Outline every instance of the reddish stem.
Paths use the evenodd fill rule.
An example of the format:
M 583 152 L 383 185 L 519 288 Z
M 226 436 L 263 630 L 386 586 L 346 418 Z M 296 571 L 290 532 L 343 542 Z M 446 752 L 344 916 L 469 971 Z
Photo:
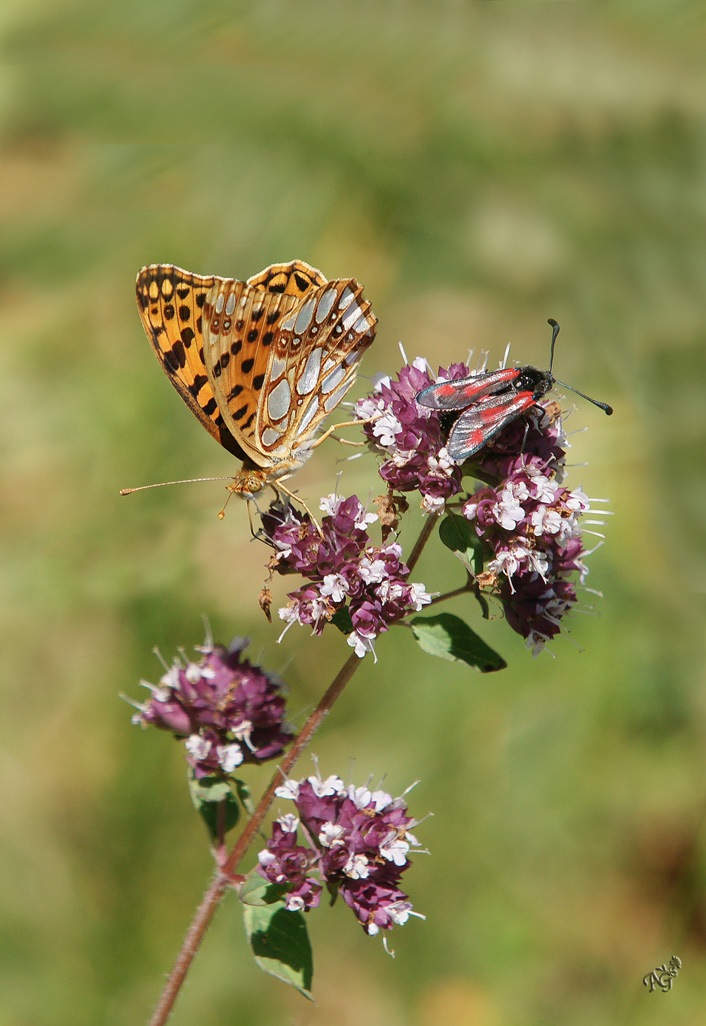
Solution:
M 284 758 L 227 859 L 214 875 L 195 914 L 156 1008 L 149 1022 L 149 1026 L 165 1026 L 177 996 L 206 931 L 226 891 L 232 884 L 236 869 L 261 826 L 275 798 L 275 790 L 285 779 L 360 665 L 362 661 L 355 653 L 351 653 L 301 730 Z M 428 516 L 407 563 L 410 570 L 414 567 L 436 524 L 436 517 Z
M 149 1022 L 149 1026 L 164 1026 L 170 1014 L 177 996 L 205 933 L 226 890 L 230 885 L 230 879 L 263 822 L 274 800 L 275 790 L 284 780 L 361 663 L 356 653 L 351 653 L 293 743 L 224 864 L 215 874 L 194 916 L 158 1004 Z

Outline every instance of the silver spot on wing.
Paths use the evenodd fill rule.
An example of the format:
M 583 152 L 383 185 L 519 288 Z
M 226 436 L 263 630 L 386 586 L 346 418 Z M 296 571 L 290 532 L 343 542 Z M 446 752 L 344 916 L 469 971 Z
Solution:
M 309 394 L 314 388 L 318 380 L 320 371 L 322 352 L 321 348 L 316 348 L 310 353 L 303 371 L 296 385 L 296 390 L 299 395 L 304 396 Z
M 324 406 L 327 413 L 331 412 L 335 408 L 345 395 L 352 383 L 351 381 L 346 381 L 344 385 L 326 399 Z
M 317 323 L 320 324 L 327 318 L 330 313 L 336 298 L 337 293 L 335 288 L 331 288 L 325 292 L 319 301 L 316 311 L 315 318 Z
M 283 378 L 269 394 L 267 400 L 267 406 L 270 419 L 276 422 L 282 419 L 290 409 L 291 403 L 291 393 L 289 384 L 286 378 Z
M 341 322 L 342 325 L 345 331 L 349 330 L 358 322 L 359 318 L 364 321 L 365 317 L 359 305 L 355 303 L 348 308 Z
M 300 437 L 304 435 L 309 425 L 319 409 L 318 396 L 315 396 L 309 403 L 305 413 L 298 425 L 297 432 Z
M 268 426 L 262 433 L 261 437 L 262 443 L 266 446 L 270 447 L 276 444 L 281 438 L 282 433 Z
M 342 293 L 338 305 L 338 309 L 342 310 L 346 309 L 354 299 L 354 294 L 352 290 L 347 286 Z
M 294 329 L 295 334 L 300 335 L 304 333 L 309 328 L 313 316 L 316 303 L 315 297 L 311 297 L 305 301 L 296 318 Z
M 321 391 L 325 393 L 330 392 L 338 386 L 347 372 L 347 368 L 342 365 L 339 366 L 325 377 L 321 384 Z M 326 409 L 330 408 L 327 403 Z

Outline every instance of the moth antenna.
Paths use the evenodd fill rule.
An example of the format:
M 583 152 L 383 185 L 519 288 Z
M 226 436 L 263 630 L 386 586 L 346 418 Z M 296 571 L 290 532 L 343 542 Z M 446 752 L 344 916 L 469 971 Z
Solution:
M 555 319 L 549 318 L 547 323 L 552 327 L 552 334 L 550 350 L 549 373 L 551 376 L 552 372 L 555 347 L 556 340 L 560 331 L 560 325 Z
M 593 398 L 559 379 L 553 378 L 556 383 L 580 396 L 604 411 L 608 415 L 612 415 L 614 411 L 612 407 L 608 404 Z M 549 374 L 553 377 L 552 371 L 556 339 L 557 339 L 560 330 L 560 326 L 555 319 L 549 318 L 548 323 L 552 328 L 552 333 L 550 353 Z
M 566 388 L 585 399 L 604 411 L 608 415 L 612 415 L 614 411 L 612 407 L 608 404 L 593 398 L 560 380 L 555 378 L 555 382 L 565 388 Z
M 129 488 L 124 488 L 120 490 L 119 495 L 126 495 L 154 488 L 191 483 L 198 483 L 225 480 L 232 480 L 232 476 L 229 477 L 223 476 L 217 477 L 206 477 L 194 479 L 186 479 L 155 483 Z

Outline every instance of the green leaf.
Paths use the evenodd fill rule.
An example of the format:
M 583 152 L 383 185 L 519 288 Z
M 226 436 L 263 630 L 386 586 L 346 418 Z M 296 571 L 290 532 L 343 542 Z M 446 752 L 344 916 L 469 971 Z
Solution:
M 313 956 L 303 912 L 287 911 L 281 899 L 269 902 L 264 899 L 272 886 L 262 879 L 260 895 L 256 886 L 250 886 L 248 903 L 243 905 L 245 929 L 257 964 L 266 972 L 294 987 L 305 997 L 312 1000 L 311 987 L 313 976 Z M 255 903 L 256 896 L 262 898 L 261 903 Z
M 267 881 L 254 869 L 248 873 L 238 891 L 239 897 L 243 904 L 258 906 L 272 905 L 282 899 L 287 890 L 287 884 L 275 884 Z
M 483 544 L 470 521 L 464 517 L 453 513 L 448 513 L 442 521 L 439 528 L 439 535 L 441 542 L 457 556 L 469 572 L 477 574 L 483 570 Z
M 204 821 L 213 844 L 222 843 L 225 834 L 238 823 L 240 816 L 240 805 L 228 782 L 219 777 L 211 776 L 198 779 L 190 771 L 189 784 L 192 802 Z
M 417 617 L 410 621 L 411 628 L 421 648 L 429 654 L 452 661 L 461 661 L 483 673 L 496 671 L 507 667 L 504 659 L 489 646 L 458 617 L 448 613 L 442 613 L 432 617 Z
M 334 614 L 331 618 L 331 622 L 345 635 L 351 634 L 353 627 L 348 607 L 344 605 L 334 613 Z
M 501 480 L 497 474 L 491 474 L 479 463 L 468 459 L 462 466 L 462 473 L 463 477 L 471 477 L 493 488 L 497 487 Z
M 252 815 L 254 811 L 254 803 L 252 802 L 250 790 L 248 786 L 243 780 L 236 778 L 232 778 L 237 796 L 241 804 L 248 814 Z

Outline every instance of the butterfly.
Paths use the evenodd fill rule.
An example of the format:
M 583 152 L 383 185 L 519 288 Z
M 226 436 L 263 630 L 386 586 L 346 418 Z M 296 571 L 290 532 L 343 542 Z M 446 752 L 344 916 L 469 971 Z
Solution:
M 170 264 L 151 264 L 140 269 L 136 283 L 137 306 L 145 332 L 168 378 L 202 425 L 225 449 L 243 461 L 243 468 L 235 474 L 229 490 L 246 497 L 287 478 L 304 463 L 324 436 L 317 438 L 324 419 L 338 406 L 354 382 L 360 358 L 374 339 L 377 320 L 354 278 L 328 281 L 320 271 L 299 260 L 271 266 L 244 282 L 236 279 L 197 275 Z
M 555 343 L 560 329 L 556 320 L 549 319 L 552 332 L 549 370 L 543 371 L 531 366 L 509 367 L 487 372 L 480 372 L 461 379 L 439 382 L 423 389 L 416 395 L 416 402 L 422 406 L 442 412 L 461 411 L 460 415 L 451 428 L 447 442 L 447 450 L 452 459 L 461 463 L 476 453 L 506 426 L 536 404 L 557 383 L 573 391 L 611 415 L 614 411 L 609 405 L 591 398 L 557 379 L 552 374 Z

